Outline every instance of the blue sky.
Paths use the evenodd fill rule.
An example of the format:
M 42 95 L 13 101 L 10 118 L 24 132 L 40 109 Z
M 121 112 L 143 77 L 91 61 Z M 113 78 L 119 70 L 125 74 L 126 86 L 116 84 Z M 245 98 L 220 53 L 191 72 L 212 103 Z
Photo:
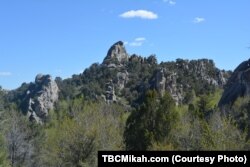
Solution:
M 217 67 L 232 71 L 239 63 L 250 58 L 250 49 L 246 48 L 250 45 L 250 11 L 250 0 L 240 0 L 236 1 L 228 0 L 107 0 L 103 1 L 97 0 L 0 0 L 0 85 L 6 89 L 13 89 L 18 87 L 24 82 L 32 82 L 38 73 L 50 74 L 54 77 L 59 76 L 63 78 L 69 77 L 73 74 L 78 74 L 93 63 L 97 62 L 101 63 L 111 45 L 117 41 L 121 40 L 125 42 L 128 53 L 136 53 L 140 55 L 147 56 L 151 54 L 156 54 L 159 62 L 164 61 L 170 61 L 178 58 L 189 59 L 209 58 L 214 60 Z

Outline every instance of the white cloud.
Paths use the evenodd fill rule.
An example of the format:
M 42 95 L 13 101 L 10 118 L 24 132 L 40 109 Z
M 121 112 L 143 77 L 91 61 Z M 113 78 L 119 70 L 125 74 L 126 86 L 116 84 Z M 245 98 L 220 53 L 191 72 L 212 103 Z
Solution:
M 158 15 L 153 12 L 145 10 L 132 10 L 125 12 L 120 15 L 120 17 L 125 18 L 134 18 L 149 19 L 157 19 L 158 17 Z
M 138 42 L 144 41 L 147 39 L 144 37 L 139 37 L 134 40 Z
M 10 72 L 0 72 L 0 76 L 11 76 L 13 74 Z
M 176 5 L 176 1 L 174 0 L 163 0 L 163 2 L 167 3 L 172 6 Z
M 205 21 L 205 18 L 200 17 L 196 17 L 193 21 L 195 23 L 200 23 Z
M 139 47 L 143 45 L 146 40 L 146 38 L 144 37 L 137 37 L 139 38 L 135 38 L 132 42 L 125 42 L 125 45 L 128 45 L 134 47 Z

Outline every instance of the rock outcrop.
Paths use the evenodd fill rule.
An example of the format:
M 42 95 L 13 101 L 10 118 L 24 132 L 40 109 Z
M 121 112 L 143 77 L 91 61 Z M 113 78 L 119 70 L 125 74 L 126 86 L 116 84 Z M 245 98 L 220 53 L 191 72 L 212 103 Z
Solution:
M 59 90 L 57 85 L 50 75 L 44 75 L 40 74 L 36 76 L 35 83 L 30 86 L 26 93 L 25 102 L 26 100 L 27 109 L 26 113 L 31 121 L 34 121 L 42 123 L 46 118 L 48 115 L 49 110 L 53 109 L 54 104 L 58 99 L 58 94 Z
M 102 64 L 112 67 L 116 67 L 118 65 L 125 64 L 123 63 L 127 62 L 129 57 L 124 46 L 123 42 L 121 41 L 120 41 L 116 43 L 111 46 L 111 47 L 108 51 L 107 55 L 104 59 L 103 63 Z
M 250 96 L 250 59 L 247 61 L 245 61 L 238 66 L 233 73 L 227 83 L 225 87 L 225 89 L 221 99 L 220 98 L 219 106 L 227 105 L 232 105 L 237 98 L 240 97 L 246 96 Z
M 117 102 L 117 98 L 118 99 L 115 90 L 122 91 L 122 89 L 124 89 L 126 82 L 127 84 L 129 74 L 128 73 L 124 66 L 129 60 L 129 56 L 126 51 L 126 50 L 122 41 L 118 41 L 110 47 L 106 56 L 104 59 L 102 64 L 103 66 L 108 68 L 109 72 L 114 71 L 115 71 L 113 75 L 109 78 L 106 78 L 105 93 L 103 96 L 106 102 L 108 103 L 112 103 Z
M 182 68 L 187 73 L 193 74 L 192 73 L 196 75 L 196 79 L 198 79 L 206 82 L 212 85 L 219 86 L 217 87 L 222 87 L 226 84 L 227 80 L 228 79 L 224 76 L 227 75 L 227 72 L 220 70 L 216 68 L 214 63 L 212 60 L 206 59 L 193 60 L 189 61 L 187 60 L 177 59 L 176 61 L 178 68 Z
M 155 89 L 163 96 L 165 93 L 166 92 L 170 93 L 170 94 L 175 101 L 176 103 L 176 105 L 181 104 L 184 97 L 183 93 L 182 86 L 181 84 L 177 85 L 177 76 L 175 72 L 169 72 L 164 68 L 160 68 L 162 69 L 157 70 L 153 83 L 154 84 L 153 87 Z
M 166 70 L 167 69 L 162 68 L 160 69 L 156 72 L 155 87 L 158 92 L 163 96 L 165 92 L 166 88 L 166 83 L 167 81 L 165 76 Z
M 117 80 L 116 84 L 119 91 L 122 91 L 120 90 L 124 89 L 126 83 L 128 82 L 129 76 L 128 72 L 126 70 L 122 72 L 118 72 L 117 75 Z
M 74 94 L 81 94 L 88 99 L 102 99 L 108 103 L 116 102 L 120 104 L 128 104 L 132 106 L 137 106 L 142 100 L 145 92 L 150 89 L 155 89 L 162 95 L 168 92 L 178 104 L 189 104 L 191 96 L 198 96 L 215 91 L 216 88 L 223 88 L 229 76 L 227 71 L 224 71 L 217 68 L 212 60 L 205 59 L 193 60 L 189 60 L 177 59 L 176 61 L 166 62 L 162 62 L 159 64 L 155 55 L 151 55 L 146 58 L 136 54 L 128 55 L 123 42 L 119 41 L 112 45 L 108 51 L 106 56 L 101 64 L 95 63 L 91 67 L 86 69 L 80 76 L 74 75 L 72 79 L 69 79 L 63 83 L 71 88 L 74 93 L 70 96 L 74 97 Z M 70 94 L 71 92 L 67 91 L 60 87 L 61 94 Z M 77 85 L 76 89 L 72 88 L 72 85 Z
M 156 89 L 162 96 L 166 92 L 170 93 L 170 94 L 175 101 L 177 105 L 182 103 L 188 93 L 194 89 L 198 90 L 197 92 L 202 89 L 207 89 L 200 85 L 208 87 L 218 87 L 222 88 L 226 84 L 227 78 L 227 72 L 216 68 L 212 60 L 204 59 L 196 60 L 188 61 L 190 60 L 177 59 L 176 62 L 165 63 L 161 65 L 163 67 L 158 68 L 153 76 L 151 80 L 151 88 Z
M 112 103 L 117 102 L 117 97 L 116 97 L 114 85 L 112 80 L 110 80 L 110 81 L 106 83 L 106 89 L 105 96 L 105 100 L 108 104 Z

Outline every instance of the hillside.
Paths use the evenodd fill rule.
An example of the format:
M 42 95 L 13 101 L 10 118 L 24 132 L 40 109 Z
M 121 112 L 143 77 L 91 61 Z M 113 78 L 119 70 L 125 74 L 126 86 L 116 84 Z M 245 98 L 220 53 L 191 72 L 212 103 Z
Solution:
M 86 99 L 97 101 L 104 101 L 109 104 L 112 103 L 116 103 L 125 106 L 129 108 L 138 106 L 144 97 L 147 90 L 155 90 L 162 96 L 168 91 L 177 105 L 188 104 L 191 102 L 194 97 L 206 94 L 213 93 L 218 89 L 222 90 L 231 74 L 231 72 L 218 69 L 212 60 L 205 59 L 191 60 L 176 59 L 176 61 L 158 63 L 155 55 L 151 55 L 148 57 L 143 57 L 135 54 L 129 55 L 126 50 L 123 42 L 119 41 L 112 45 L 108 51 L 106 56 L 101 64 L 97 63 L 92 64 L 89 68 L 85 69 L 83 73 L 79 75 L 73 75 L 72 78 L 63 80 L 58 76 L 53 82 L 50 76 L 46 76 L 51 79 L 39 82 L 39 74 L 36 78 L 35 83 L 25 83 L 17 89 L 10 92 L 9 91 L 8 100 L 17 104 L 17 105 L 25 114 L 29 113 L 33 113 L 33 117 L 41 116 L 38 117 L 43 117 L 40 113 L 48 113 L 48 111 L 40 111 L 52 109 L 51 103 L 46 106 L 47 101 L 55 102 L 57 98 L 53 97 L 54 100 L 47 100 L 51 99 L 49 93 L 37 103 L 42 109 L 36 109 L 37 111 L 33 112 L 37 107 L 32 108 L 30 103 L 34 103 L 33 97 L 37 96 L 37 92 L 42 91 L 42 86 L 57 97 L 59 92 L 59 98 L 61 99 L 74 98 L 83 96 Z M 56 87 L 60 90 L 57 92 Z M 54 86 L 49 86 L 50 84 Z
M 230 75 L 230 72 L 218 69 L 212 60 L 203 59 L 197 60 L 186 60 L 178 59 L 174 62 L 164 62 L 158 63 L 155 55 L 152 55 L 146 58 L 135 54 L 131 55 L 128 54 L 122 42 L 120 41 L 111 46 L 106 56 L 101 64 L 94 64 L 79 75 L 75 75 L 70 79 L 58 83 L 59 87 L 62 85 L 61 91 L 62 96 L 60 97 L 73 96 L 79 94 L 83 94 L 84 97 L 92 99 L 99 99 L 102 97 L 105 101 L 122 103 L 134 105 L 147 89 L 156 89 L 160 94 L 164 94 L 167 90 L 175 100 L 177 104 L 184 104 L 188 103 L 188 96 L 193 90 L 196 95 L 200 95 L 205 93 L 212 92 L 217 88 L 223 88 Z M 64 87 L 68 87 L 70 84 L 75 86 L 68 92 L 64 91 Z
M 9 91 L 0 90 L 0 145 L 0 166 L 26 166 L 30 167 L 39 166 L 97 166 L 97 150 L 249 150 L 250 126 L 249 114 L 250 108 L 248 73 L 249 69 L 249 61 L 245 61 L 233 72 L 218 69 L 213 61 L 208 59 L 190 60 L 176 59 L 176 61 L 158 63 L 156 55 L 144 57 L 135 54 L 129 55 L 126 50 L 123 42 L 119 41 L 112 45 L 108 51 L 102 63 L 94 63 L 82 73 L 63 80 L 59 77 L 54 79 L 49 75 L 38 74 L 35 78 L 35 82 L 24 83 L 17 89 Z

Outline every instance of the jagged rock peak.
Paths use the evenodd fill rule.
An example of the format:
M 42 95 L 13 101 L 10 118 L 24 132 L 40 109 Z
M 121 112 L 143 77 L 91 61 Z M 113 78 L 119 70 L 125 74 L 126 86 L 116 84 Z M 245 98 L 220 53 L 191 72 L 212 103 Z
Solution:
M 233 104 L 235 100 L 239 97 L 248 96 L 250 96 L 250 59 L 248 60 L 243 62 L 236 68 L 226 84 L 224 92 L 221 99 L 220 100 L 219 105 L 220 107 L 224 105 L 229 104 L 229 105 Z
M 124 43 L 121 41 L 119 41 L 117 42 L 111 46 L 111 47 L 108 51 L 107 55 L 104 60 L 103 63 L 103 64 L 108 65 L 112 64 L 116 65 L 123 64 L 123 63 L 128 61 L 128 57 L 129 57 L 124 46 Z

